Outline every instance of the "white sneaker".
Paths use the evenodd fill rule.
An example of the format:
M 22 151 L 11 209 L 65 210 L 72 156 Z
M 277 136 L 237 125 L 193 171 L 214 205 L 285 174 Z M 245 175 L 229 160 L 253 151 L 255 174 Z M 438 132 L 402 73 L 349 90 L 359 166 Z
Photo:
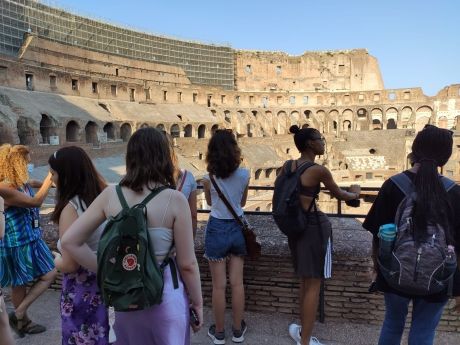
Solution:
M 296 345 L 301 345 L 301 337 L 300 333 L 301 329 L 301 326 L 293 323 L 289 325 L 289 334 L 291 337 L 296 343 Z M 315 337 L 311 337 L 310 340 L 309 345 L 324 345 Z
M 325 345 L 321 343 L 319 341 L 316 337 L 311 337 L 310 340 L 309 345 Z
M 289 325 L 289 334 L 294 341 L 299 345 L 301 344 L 301 338 L 300 334 L 301 326 L 297 324 L 294 323 Z

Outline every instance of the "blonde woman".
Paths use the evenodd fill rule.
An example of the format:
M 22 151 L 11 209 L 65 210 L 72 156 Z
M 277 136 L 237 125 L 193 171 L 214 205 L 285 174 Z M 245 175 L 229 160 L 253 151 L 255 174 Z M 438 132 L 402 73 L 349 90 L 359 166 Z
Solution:
M 8 324 L 8 317 L 6 311 L 6 307 L 3 298 L 1 287 L 0 288 L 0 334 L 2 335 L 0 338 L 0 345 L 10 345 L 14 344 L 14 341 L 10 331 L 10 328 Z M 5 231 L 4 206 L 4 201 L 2 197 L 0 197 L 0 239 L 2 239 L 4 235 Z
M 0 148 L 0 196 L 4 198 L 5 208 L 5 236 L 0 242 L 0 286 L 12 286 L 12 301 L 16 311 L 9 315 L 10 324 L 20 337 L 29 334 L 40 333 L 46 331 L 45 327 L 31 321 L 27 314 L 28 307 L 51 285 L 56 276 L 52 254 L 42 238 L 39 217 L 39 207 L 44 200 L 52 183 L 49 174 L 42 183 L 35 181 L 29 183 L 29 173 L 32 167 L 30 163 L 30 153 L 28 148 L 22 145 L 8 146 Z M 36 283 L 27 291 L 27 284 L 37 279 Z M 39 190 L 35 196 L 32 187 L 39 187 Z

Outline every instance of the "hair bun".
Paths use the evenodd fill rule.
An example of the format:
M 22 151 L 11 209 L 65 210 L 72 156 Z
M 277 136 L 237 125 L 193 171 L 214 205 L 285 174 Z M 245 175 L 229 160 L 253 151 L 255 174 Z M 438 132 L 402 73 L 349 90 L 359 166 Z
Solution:
M 295 134 L 299 132 L 300 130 L 299 126 L 295 125 L 293 125 L 289 128 L 289 132 L 293 134 Z

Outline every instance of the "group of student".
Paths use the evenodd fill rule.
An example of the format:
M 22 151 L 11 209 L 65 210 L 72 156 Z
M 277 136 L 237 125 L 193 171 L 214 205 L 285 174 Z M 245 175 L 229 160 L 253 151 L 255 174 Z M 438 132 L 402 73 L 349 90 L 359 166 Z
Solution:
M 108 219 L 116 217 L 123 208 L 115 186 L 107 185 L 83 149 L 72 146 L 61 148 L 48 158 L 50 172 L 43 182 L 29 180 L 31 158 L 27 147 L 20 145 L 4 145 L 0 147 L 0 238 L 0 287 L 11 286 L 13 311 L 7 315 L 2 297 L 0 301 L 0 345 L 14 344 L 8 325 L 20 336 L 42 332 L 47 328 L 32 321 L 27 314 L 28 307 L 51 285 L 59 270 L 63 275 L 61 300 L 62 344 L 103 344 L 131 345 L 144 344 L 171 345 L 190 344 L 190 328 L 196 332 L 203 327 L 203 303 L 199 270 L 194 249 L 196 225 L 196 183 L 192 173 L 179 169 L 172 142 L 163 132 L 153 128 L 142 128 L 135 132 L 128 142 L 126 156 L 126 174 L 118 184 L 129 207 L 138 204 L 159 186 L 168 186 L 145 205 L 149 237 L 158 263 L 162 262 L 174 245 L 174 263 L 178 271 L 165 269 L 162 303 L 149 308 L 130 312 L 115 311 L 113 330 L 116 340 L 109 338 L 110 330 L 108 310 L 102 300 L 96 277 L 98 243 Z M 242 155 L 234 134 L 227 130 L 216 130 L 209 142 L 206 158 L 208 175 L 203 178 L 204 195 L 212 210 L 205 231 L 204 257 L 208 260 L 212 278 L 212 307 L 214 322 L 208 327 L 208 334 L 214 344 L 226 344 L 225 320 L 227 276 L 230 283 L 232 302 L 232 319 L 231 340 L 236 343 L 243 342 L 248 326 L 244 320 L 245 298 L 243 279 L 244 260 L 247 250 L 240 223 L 232 214 L 243 217 L 250 176 L 249 171 L 241 167 Z M 332 277 L 332 227 L 326 215 L 318 210 L 315 215 L 308 211 L 317 198 L 322 183 L 335 198 L 346 201 L 360 198 L 360 186 L 354 185 L 347 190 L 339 189 L 327 167 L 312 163 L 300 176 L 300 205 L 307 220 L 302 236 L 288 239 L 295 272 L 300 281 L 300 324 L 289 325 L 289 334 L 297 344 L 321 345 L 320 341 L 312 336 L 322 279 Z M 376 289 L 384 293 L 386 313 L 378 345 L 400 345 L 410 300 L 413 302 L 412 323 L 409 338 L 409 345 L 433 345 L 434 334 L 448 297 L 447 291 L 427 296 L 414 296 L 390 288 L 381 274 L 377 261 L 379 243 L 378 234 L 380 226 L 394 221 L 398 205 L 405 196 L 388 179 L 383 185 L 363 225 L 373 236 Z M 452 132 L 429 125 L 417 134 L 412 148 L 414 166 L 404 173 L 413 181 L 418 195 L 415 219 L 422 222 L 433 219 L 447 223 L 448 236 L 458 253 L 460 247 L 460 189 L 457 185 L 448 192 L 439 186 L 438 168 L 447 162 L 452 152 Z M 292 173 L 305 162 L 314 163 L 316 156 L 325 154 L 325 139 L 317 129 L 292 126 L 290 130 L 301 156 L 292 164 L 285 164 L 281 174 L 289 167 Z M 38 210 L 53 184 L 56 188 L 56 203 L 51 218 L 59 227 L 58 252 L 51 252 L 42 239 Z M 453 294 L 460 295 L 460 283 L 455 280 Z M 222 200 L 220 193 L 227 199 L 227 203 Z M 190 321 L 191 310 L 195 320 Z M 38 188 L 36 195 L 31 188 Z

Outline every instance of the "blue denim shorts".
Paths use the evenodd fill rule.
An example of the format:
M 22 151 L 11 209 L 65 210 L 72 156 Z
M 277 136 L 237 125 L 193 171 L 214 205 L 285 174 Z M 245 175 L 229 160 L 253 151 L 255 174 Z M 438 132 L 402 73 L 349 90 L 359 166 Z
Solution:
M 211 261 L 221 261 L 232 255 L 237 256 L 243 256 L 247 255 L 245 239 L 244 238 L 241 227 L 237 221 L 233 219 L 220 219 L 210 216 L 206 229 L 205 236 L 205 250 L 204 257 Z

